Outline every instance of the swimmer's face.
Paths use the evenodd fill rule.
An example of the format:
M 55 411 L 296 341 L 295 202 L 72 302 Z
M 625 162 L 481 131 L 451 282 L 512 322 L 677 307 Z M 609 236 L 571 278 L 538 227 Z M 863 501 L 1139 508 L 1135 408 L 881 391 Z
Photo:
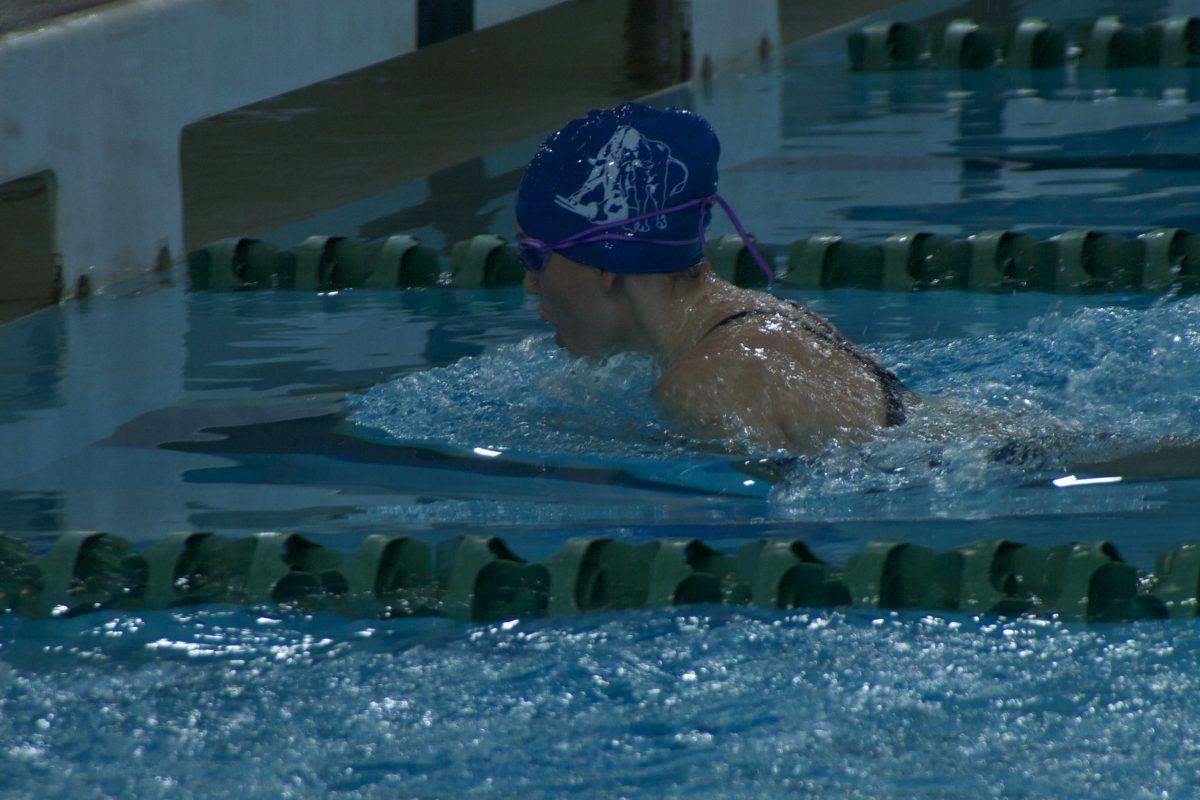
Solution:
M 555 341 L 573 357 L 602 357 L 622 349 L 621 335 L 622 323 L 617 276 L 572 261 L 557 253 L 550 253 L 543 268 L 538 273 L 526 272 L 524 284 L 526 292 L 540 298 L 539 314 L 555 328 Z

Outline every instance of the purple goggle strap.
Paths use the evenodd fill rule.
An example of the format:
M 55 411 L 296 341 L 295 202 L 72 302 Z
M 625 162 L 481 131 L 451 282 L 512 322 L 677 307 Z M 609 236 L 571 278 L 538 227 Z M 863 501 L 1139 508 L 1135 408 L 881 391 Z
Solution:
M 757 264 L 766 276 L 768 284 L 774 280 L 773 271 L 755 246 L 726 200 L 717 193 L 708 197 L 691 200 L 675 206 L 604 224 L 582 231 L 553 244 L 549 244 L 532 238 L 522 240 L 545 254 L 551 251 L 568 249 L 573 246 L 605 240 L 630 241 L 664 245 L 692 245 L 696 239 L 676 240 L 652 239 L 637 237 L 627 233 L 605 233 L 601 232 L 614 228 L 624 227 L 632 223 L 680 211 L 695 206 L 702 207 L 698 227 L 698 238 L 702 246 L 705 242 L 703 211 L 715 203 L 723 209 Z

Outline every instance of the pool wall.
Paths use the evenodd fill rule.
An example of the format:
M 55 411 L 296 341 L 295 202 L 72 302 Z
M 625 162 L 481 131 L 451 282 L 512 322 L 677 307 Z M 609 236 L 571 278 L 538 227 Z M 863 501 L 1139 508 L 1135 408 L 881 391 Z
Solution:
M 441 7 L 412 0 L 306 0 L 282 4 L 266 0 L 126 0 L 0 36 L 0 184 L 48 171 L 53 177 L 53 249 L 61 262 L 62 282 L 68 296 L 81 288 L 81 278 L 92 289 L 175 263 L 183 254 L 179 143 L 182 129 L 190 123 L 411 52 L 420 45 L 421 11 Z M 694 64 L 709 62 L 715 68 L 740 54 L 779 42 L 777 0 L 680 4 L 691 31 Z M 476 30 L 556 5 L 564 0 L 476 0 L 470 18 Z M 728 24 L 736 11 L 738 25 Z

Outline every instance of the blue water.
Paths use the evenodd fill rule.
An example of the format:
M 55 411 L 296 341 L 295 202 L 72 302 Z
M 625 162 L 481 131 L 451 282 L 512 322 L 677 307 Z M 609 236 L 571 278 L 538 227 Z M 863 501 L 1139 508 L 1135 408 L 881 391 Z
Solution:
M 645 396 L 656 367 L 634 355 L 595 365 L 566 359 L 520 291 L 192 295 L 175 283 L 119 289 L 0 327 L 0 528 L 42 549 L 63 530 L 103 529 L 146 545 L 171 530 L 297 531 L 348 553 L 370 532 L 403 532 L 432 542 L 467 531 L 502 535 L 519 554 L 537 560 L 580 533 L 632 540 L 693 535 L 726 550 L 759 536 L 803 537 L 821 557 L 840 562 L 872 538 L 901 537 L 940 549 L 995 535 L 1044 546 L 1072 539 L 1108 539 L 1136 566 L 1200 534 L 1200 479 L 1186 477 L 1056 489 L 1048 481 L 1078 463 L 1146 449 L 1161 441 L 1200 442 L 1200 298 L 783 291 L 827 316 L 929 399 L 909 426 L 799 462 L 778 485 L 747 485 L 721 452 L 744 443 L 693 441 L 675 429 Z M 1200 627 L 1183 621 L 1094 626 L 858 611 L 784 614 L 711 607 L 474 625 L 431 619 L 370 621 L 218 607 L 171 613 L 103 614 L 46 622 L 0 617 L 0 797 L 427 797 L 504 795 L 630 797 L 1195 797 Z M 866 241 L 917 228 L 960 236 L 998 226 L 1046 237 L 1078 224 L 1127 236 L 1158 225 L 1200 228 L 1195 77 L 1185 73 L 845 73 L 840 33 L 793 47 L 768 71 L 757 66 L 654 98 L 705 112 L 724 140 L 722 190 L 751 228 L 782 253 L 791 240 L 829 229 Z M 437 247 L 452 226 L 420 214 L 427 186 L 412 186 L 331 211 L 274 235 L 288 245 L 310 232 L 365 234 L 396 213 Z M 1070 25 L 1127 3 L 1012 3 L 994 14 L 1039 13 Z M 521 476 L 531 463 L 609 471 L 604 483 Z M 463 211 L 511 234 L 511 191 Z M 997 463 L 988 454 L 1014 441 L 1038 448 L 1037 463 Z M 366 459 L 335 451 L 335 436 L 354 436 L 389 457 Z M 484 172 L 506 175 L 528 152 L 490 154 Z M 293 444 L 296 420 L 346 418 Z M 951 2 L 916 2 L 903 17 L 962 12 Z M 414 445 L 444 454 L 441 469 L 403 457 Z M 1137 5 L 1137 25 L 1179 9 L 1155 2 Z
M 725 797 L 804 796 L 871 798 L 1191 797 L 1195 794 L 1200 637 L 1194 625 L 1162 623 L 1072 628 L 1047 621 L 987 622 L 906 615 L 757 613 L 698 607 L 681 613 L 640 613 L 470 628 L 443 622 L 373 624 L 319 617 L 284 619 L 227 611 L 19 624 L 7 649 L 0 700 L 3 780 L 50 797 L 378 797 L 441 798 L 449 796 Z

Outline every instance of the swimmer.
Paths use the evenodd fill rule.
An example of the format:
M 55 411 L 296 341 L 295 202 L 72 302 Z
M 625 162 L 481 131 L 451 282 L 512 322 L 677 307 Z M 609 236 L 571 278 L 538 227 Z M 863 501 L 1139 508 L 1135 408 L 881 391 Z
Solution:
M 835 440 L 840 444 L 864 441 L 880 428 L 903 423 L 915 396 L 889 371 L 816 313 L 763 292 L 736 287 L 718 276 L 701 252 L 713 205 L 721 207 L 745 239 L 740 223 L 716 191 L 719 141 L 707 122 L 694 113 L 630 103 L 574 120 L 543 142 L 522 177 L 517 200 L 518 252 L 526 269 L 524 289 L 540 299 L 538 312 L 555 330 L 555 342 L 574 357 L 600 358 L 627 350 L 653 355 L 663 370 L 653 394 L 667 416 L 689 434 L 704 439 L 739 440 L 758 448 L 801 454 L 818 452 Z M 770 266 L 751 248 L 760 267 L 770 278 Z

